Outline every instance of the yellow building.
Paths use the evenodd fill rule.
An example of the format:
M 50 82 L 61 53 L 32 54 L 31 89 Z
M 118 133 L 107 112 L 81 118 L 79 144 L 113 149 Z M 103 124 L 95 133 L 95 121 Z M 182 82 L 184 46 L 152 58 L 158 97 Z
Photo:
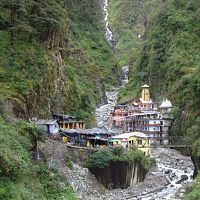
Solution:
M 150 155 L 151 153 L 151 146 L 150 141 L 147 135 L 141 132 L 131 132 L 127 133 L 124 133 L 119 135 L 113 136 L 111 137 L 110 142 L 112 145 L 113 146 L 123 146 L 125 148 L 137 147 L 139 150 L 143 151 L 145 155 Z
M 133 132 L 133 135 L 131 136 L 127 139 L 129 149 L 131 147 L 136 147 L 145 153 L 145 155 L 150 155 L 151 153 L 150 141 L 146 134 L 145 134 L 141 132 Z

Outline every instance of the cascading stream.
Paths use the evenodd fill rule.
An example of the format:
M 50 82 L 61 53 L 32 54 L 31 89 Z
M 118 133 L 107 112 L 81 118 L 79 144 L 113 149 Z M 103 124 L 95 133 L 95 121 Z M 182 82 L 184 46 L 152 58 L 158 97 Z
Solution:
M 108 18 L 109 14 L 108 9 L 108 0 L 104 0 L 103 4 L 104 6 L 104 11 L 105 15 L 104 19 L 105 23 L 105 27 L 106 31 L 105 36 L 112 48 L 114 48 L 115 44 L 115 39 L 113 34 L 109 27 L 109 23 Z

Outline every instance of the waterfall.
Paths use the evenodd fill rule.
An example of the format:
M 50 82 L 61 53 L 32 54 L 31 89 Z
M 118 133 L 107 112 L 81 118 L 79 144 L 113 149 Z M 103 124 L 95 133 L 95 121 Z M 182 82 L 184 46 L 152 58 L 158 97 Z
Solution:
M 124 86 L 126 85 L 124 84 L 127 84 L 129 80 L 128 76 L 129 74 L 129 66 L 123 66 L 122 69 L 122 78 L 121 85 Z
M 138 182 L 138 164 L 133 164 L 132 173 L 131 174 L 130 187 L 134 187 L 134 184 L 135 186 Z
M 115 44 L 115 39 L 113 34 L 109 27 L 109 23 L 108 18 L 109 15 L 108 10 L 108 0 L 104 0 L 103 3 L 105 16 L 104 19 L 105 23 L 105 27 L 106 31 L 105 36 L 112 48 L 114 48 Z
M 114 42 L 116 42 L 113 32 L 110 30 L 109 23 L 108 19 L 109 15 L 108 9 L 109 5 L 108 6 L 109 0 L 103 0 L 103 8 L 105 16 L 104 19 L 105 23 L 105 27 L 106 33 L 105 31 L 105 36 L 111 47 L 114 48 L 116 43 Z M 123 66 L 122 69 L 122 74 L 121 85 L 123 86 L 128 82 L 129 66 Z

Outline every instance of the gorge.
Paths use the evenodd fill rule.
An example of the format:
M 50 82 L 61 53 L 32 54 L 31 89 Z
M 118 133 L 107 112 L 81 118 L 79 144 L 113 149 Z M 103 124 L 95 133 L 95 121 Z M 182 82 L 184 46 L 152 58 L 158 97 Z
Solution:
M 29 1 L 21 0 L 0 0 L 0 151 L 0 199 L 9 200 L 43 199 L 90 200 L 169 200 L 173 199 L 200 200 L 200 177 L 198 173 L 200 166 L 200 66 L 200 9 L 200 0 L 194 0 L 83 0 L 46 0 L 42 1 L 34 0 Z M 140 94 L 140 87 L 145 84 L 150 85 L 152 97 L 156 102 L 160 102 L 164 99 L 170 99 L 174 105 L 173 114 L 175 119 L 170 130 L 170 135 L 179 137 L 193 145 L 190 149 L 178 148 L 184 155 L 175 149 L 155 148 L 150 156 L 156 160 L 156 165 L 146 171 L 136 162 L 128 167 L 115 156 L 106 169 L 92 171 L 96 177 L 86 168 L 85 162 L 87 155 L 94 155 L 97 149 L 73 146 L 59 141 L 59 136 L 45 135 L 35 124 L 29 122 L 38 119 L 50 119 L 53 114 L 63 114 L 73 116 L 77 116 L 79 121 L 85 121 L 88 129 L 95 126 L 107 128 L 111 134 L 117 131 L 109 128 L 109 121 L 110 113 L 116 104 L 126 102 Z M 192 182 L 193 171 L 196 179 Z

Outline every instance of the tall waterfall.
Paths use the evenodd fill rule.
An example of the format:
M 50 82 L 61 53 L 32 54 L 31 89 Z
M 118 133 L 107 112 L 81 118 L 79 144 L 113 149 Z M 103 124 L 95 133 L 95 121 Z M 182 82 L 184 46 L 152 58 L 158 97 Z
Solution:
M 104 9 L 105 17 L 104 16 L 105 26 L 106 32 L 105 34 L 106 38 L 111 46 L 113 49 L 115 45 L 115 38 L 112 32 L 109 27 L 109 23 L 108 18 L 109 14 L 108 9 L 108 0 L 104 0 L 103 5 L 104 5 Z

